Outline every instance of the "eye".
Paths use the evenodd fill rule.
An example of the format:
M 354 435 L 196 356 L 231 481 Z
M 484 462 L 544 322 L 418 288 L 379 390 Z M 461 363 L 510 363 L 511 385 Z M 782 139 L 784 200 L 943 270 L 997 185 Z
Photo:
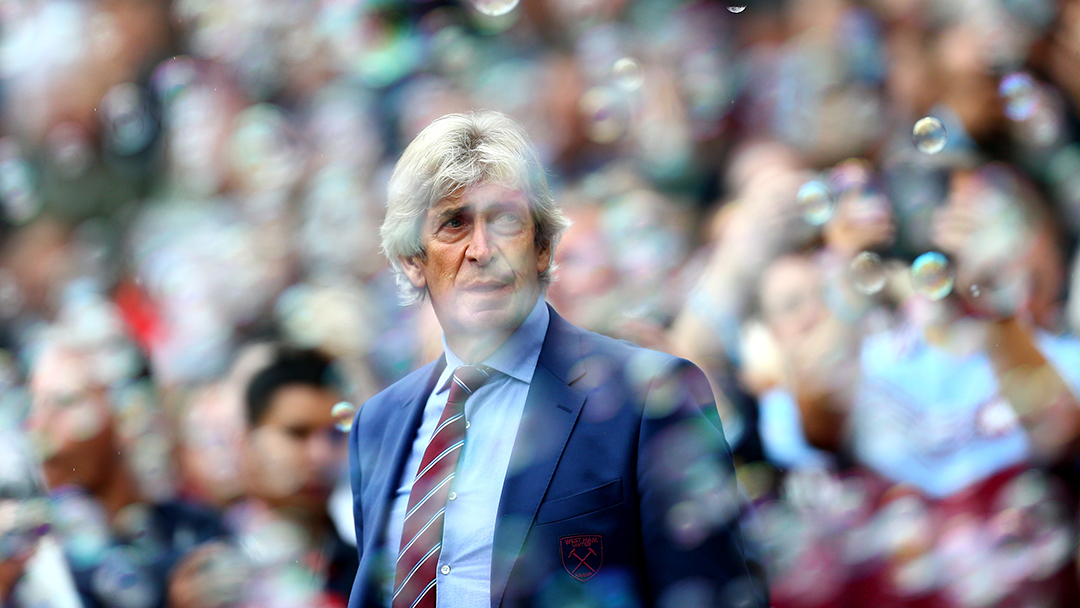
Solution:
M 517 213 L 511 212 L 504 212 L 497 215 L 492 221 L 492 226 L 498 230 L 504 232 L 510 232 L 518 230 L 523 224 L 522 218 Z
M 442 226 L 449 228 L 453 228 L 455 229 L 464 226 L 464 221 L 459 217 L 453 217 L 445 222 Z

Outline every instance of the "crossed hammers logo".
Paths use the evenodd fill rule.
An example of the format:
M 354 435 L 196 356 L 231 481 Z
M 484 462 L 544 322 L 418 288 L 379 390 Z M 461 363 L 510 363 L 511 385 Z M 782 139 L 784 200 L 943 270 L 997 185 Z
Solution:
M 570 574 L 576 574 L 579 568 L 583 565 L 595 574 L 596 570 L 587 564 L 586 561 L 589 557 L 596 555 L 595 551 L 590 547 L 587 554 L 584 557 L 577 555 L 576 549 L 571 550 L 569 555 L 579 560 L 578 564 Z

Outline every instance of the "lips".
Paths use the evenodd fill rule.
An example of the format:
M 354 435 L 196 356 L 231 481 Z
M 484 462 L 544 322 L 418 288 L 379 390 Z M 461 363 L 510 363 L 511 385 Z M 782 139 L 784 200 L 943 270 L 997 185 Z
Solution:
M 509 282 L 499 281 L 481 281 L 479 282 L 475 282 L 469 285 L 466 289 L 467 291 L 480 292 L 482 293 L 487 292 L 493 292 L 504 288 L 510 284 Z

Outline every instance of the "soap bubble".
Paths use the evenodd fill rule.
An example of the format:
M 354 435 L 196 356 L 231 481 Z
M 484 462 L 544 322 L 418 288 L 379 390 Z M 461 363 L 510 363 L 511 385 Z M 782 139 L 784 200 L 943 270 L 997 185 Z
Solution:
M 1033 116 L 1039 104 L 1039 97 L 1037 88 L 1034 81 L 1027 73 L 1013 73 L 1007 75 L 1000 81 L 998 91 L 1005 103 L 1005 114 L 1014 121 L 1023 121 Z
M 933 117 L 924 117 L 915 123 L 913 130 L 913 141 L 917 149 L 924 154 L 935 154 L 941 151 L 945 146 L 947 137 L 945 129 L 940 120 Z
M 333 405 L 331 413 L 337 429 L 343 432 L 349 432 L 352 423 L 355 416 L 356 410 L 355 406 L 351 403 L 347 401 L 342 401 Z
M 741 13 L 746 9 L 746 5 L 731 5 L 726 8 L 730 13 L 737 14 Z
M 177 56 L 162 62 L 154 70 L 151 77 L 151 87 L 161 102 L 170 102 L 178 96 L 197 79 L 198 73 L 197 65 L 192 58 L 184 56 Z
M 835 206 L 831 191 L 825 183 L 819 180 L 812 180 L 803 184 L 797 192 L 796 199 L 798 206 L 805 221 L 811 225 L 820 226 L 827 222 L 832 216 Z
M 101 563 L 92 573 L 92 584 L 96 595 L 106 600 L 107 604 L 119 608 L 148 608 L 158 603 L 160 592 L 147 569 L 140 565 L 139 557 L 132 548 L 120 546 L 110 549 L 103 558 Z
M 42 207 L 42 201 L 36 190 L 36 180 L 33 167 L 16 152 L 12 154 L 0 154 L 0 198 L 3 214 L 7 220 L 14 224 L 19 225 L 25 224 L 38 215 Z M 11 142 L 5 139 L 5 143 Z
M 519 5 L 519 0 L 472 0 L 472 4 L 477 11 L 485 15 L 492 16 L 501 16 L 507 14 Z
M 880 256 L 874 252 L 864 251 L 855 256 L 848 267 L 853 287 L 861 293 L 869 295 L 879 292 L 884 286 L 886 282 L 886 276 L 884 264 Z
M 614 62 L 612 69 L 612 75 L 617 85 L 622 89 L 629 91 L 633 91 L 638 89 L 642 86 L 644 79 L 640 64 L 634 59 L 630 57 L 622 57 Z
M 51 129 L 46 137 L 46 146 L 48 158 L 65 179 L 75 179 L 83 175 L 93 162 L 94 158 L 94 152 L 85 128 L 75 122 L 67 121 L 58 124 Z
M 101 101 L 101 114 L 104 140 L 109 149 L 121 156 L 133 155 L 146 149 L 153 142 L 157 128 L 147 102 L 146 96 L 134 83 L 121 83 L 110 88 Z
M 915 289 L 933 300 L 940 300 L 950 293 L 954 284 L 954 278 L 949 267 L 949 262 L 945 255 L 938 252 L 927 252 L 916 258 L 911 267 L 911 276 Z
M 622 96 L 609 87 L 595 87 L 585 92 L 579 100 L 578 106 L 586 124 L 586 133 L 591 141 L 603 144 L 615 142 L 625 134 L 629 126 L 630 117 L 628 108 L 623 102 Z

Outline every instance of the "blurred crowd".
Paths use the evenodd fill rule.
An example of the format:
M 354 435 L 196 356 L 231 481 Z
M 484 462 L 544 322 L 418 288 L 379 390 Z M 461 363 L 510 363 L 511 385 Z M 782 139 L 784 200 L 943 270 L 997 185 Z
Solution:
M 15 606 L 93 607 L 344 606 L 355 564 L 344 439 L 356 405 L 441 352 L 438 324 L 427 306 L 402 307 L 379 244 L 386 180 L 405 143 L 440 114 L 477 108 L 500 110 L 523 123 L 540 148 L 557 199 L 574 223 L 556 251 L 559 269 L 547 299 L 572 323 L 692 359 L 710 376 L 745 497 L 745 528 L 768 572 L 774 607 L 1051 607 L 1080 605 L 1076 563 L 1080 498 L 1080 305 L 1075 255 L 1080 231 L 1080 0 L 1039 0 L 436 0 L 0 0 L 0 599 Z M 668 524 L 690 535 L 710 519 L 706 502 L 673 508 Z

